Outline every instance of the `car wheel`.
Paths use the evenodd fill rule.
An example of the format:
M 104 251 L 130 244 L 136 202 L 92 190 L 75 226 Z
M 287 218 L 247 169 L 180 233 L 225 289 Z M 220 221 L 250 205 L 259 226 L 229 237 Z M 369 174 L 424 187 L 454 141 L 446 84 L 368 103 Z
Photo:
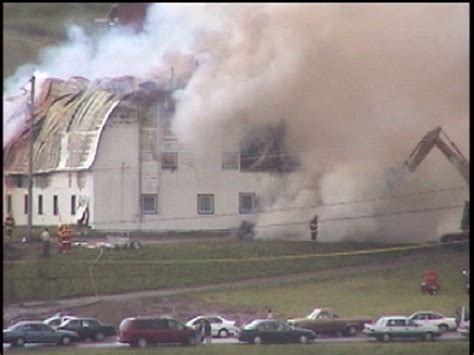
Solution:
M 105 338 L 106 337 L 104 333 L 102 332 L 98 332 L 95 336 L 95 340 L 99 342 L 102 342 Z
M 358 328 L 355 326 L 350 326 L 347 331 L 349 336 L 353 337 L 357 335 L 358 331 Z
M 147 345 L 147 340 L 144 338 L 140 338 L 137 342 L 137 346 L 141 348 L 145 348 Z
M 14 343 L 14 346 L 21 347 L 23 347 L 24 346 L 26 342 L 24 338 L 20 337 L 16 339 Z
M 307 344 L 308 343 L 308 339 L 307 336 L 304 335 L 300 336 L 299 341 L 299 342 L 303 344 Z
M 383 333 L 382 340 L 384 342 L 388 342 L 392 339 L 391 338 L 390 334 L 386 333 L 384 335 Z
M 72 343 L 72 339 L 68 336 L 64 336 L 63 338 L 62 336 L 60 343 L 65 346 L 67 346 L 71 344 Z
M 228 330 L 224 329 L 221 329 L 218 333 L 218 337 L 221 338 L 226 338 L 230 335 L 229 334 Z
M 260 336 L 256 336 L 253 340 L 253 343 L 258 345 L 261 344 L 262 344 L 262 338 Z
M 424 337 L 425 340 L 428 341 L 432 341 L 434 340 L 434 336 L 433 333 L 429 332 L 427 332 Z
M 439 330 L 443 333 L 447 332 L 449 328 L 448 327 L 447 325 L 443 324 L 439 326 Z

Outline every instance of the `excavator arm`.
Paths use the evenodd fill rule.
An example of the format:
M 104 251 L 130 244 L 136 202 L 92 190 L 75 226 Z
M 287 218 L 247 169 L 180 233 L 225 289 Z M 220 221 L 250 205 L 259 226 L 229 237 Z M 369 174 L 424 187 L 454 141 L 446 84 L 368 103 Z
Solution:
M 469 186 L 469 163 L 456 146 L 447 136 L 444 132 L 441 127 L 437 127 L 426 134 L 424 138 L 419 142 L 407 160 L 404 165 L 410 172 L 414 171 L 428 154 L 435 146 L 441 151 L 454 166 L 464 179 Z M 449 143 L 444 142 L 441 138 L 441 133 L 443 133 Z
M 425 135 L 412 152 L 409 157 L 404 163 L 404 167 L 411 172 L 413 172 L 435 146 L 441 151 L 454 166 L 469 186 L 469 163 L 458 148 L 448 137 L 441 127 L 437 127 Z M 464 233 L 469 231 L 469 201 L 466 200 L 463 215 L 461 221 L 461 229 Z M 442 133 L 448 143 L 447 143 L 440 138 Z

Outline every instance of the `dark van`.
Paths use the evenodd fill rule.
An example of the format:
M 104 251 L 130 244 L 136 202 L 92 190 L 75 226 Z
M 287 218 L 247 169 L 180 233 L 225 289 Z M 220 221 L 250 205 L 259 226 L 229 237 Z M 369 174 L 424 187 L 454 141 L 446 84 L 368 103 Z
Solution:
M 119 332 L 118 341 L 122 343 L 127 343 L 134 347 L 145 347 L 149 344 L 168 343 L 176 343 L 184 345 L 196 345 L 196 335 L 195 330 L 172 318 L 166 317 L 161 317 L 159 318 L 127 318 L 122 321 L 119 327 Z

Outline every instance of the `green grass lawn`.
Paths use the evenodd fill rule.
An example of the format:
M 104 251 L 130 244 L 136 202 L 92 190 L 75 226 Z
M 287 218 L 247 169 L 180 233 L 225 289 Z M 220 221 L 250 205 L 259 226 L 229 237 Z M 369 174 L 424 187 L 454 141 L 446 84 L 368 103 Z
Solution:
M 341 316 L 358 316 L 367 315 L 375 318 L 381 315 L 409 314 L 418 310 L 433 310 L 453 315 L 457 307 L 469 305 L 469 298 L 465 291 L 463 280 L 460 270 L 468 265 L 468 252 L 451 255 L 431 257 L 420 254 L 420 260 L 414 265 L 403 265 L 397 269 L 382 271 L 377 271 L 354 275 L 339 276 L 332 278 L 301 282 L 274 287 L 256 287 L 249 289 L 245 289 L 198 293 L 196 297 L 206 303 L 237 308 L 249 309 L 261 313 L 264 308 L 271 307 L 276 317 L 286 318 L 303 316 L 309 313 L 313 308 L 322 307 L 330 307 Z M 442 292 L 433 296 L 420 294 L 418 283 L 421 279 L 422 272 L 428 269 L 435 270 L 438 274 Z
M 41 355 L 55 355 L 70 354 L 93 355 L 116 355 L 125 354 L 129 355 L 148 354 L 181 355 L 232 355 L 236 354 L 255 355 L 284 355 L 289 354 L 300 355 L 311 354 L 340 355 L 364 355 L 368 354 L 375 355 L 419 355 L 423 354 L 436 355 L 465 355 L 469 354 L 469 345 L 467 341 L 445 343 L 438 342 L 432 343 L 421 343 L 359 344 L 355 343 L 347 344 L 333 344 L 289 345 L 265 345 L 259 346 L 242 344 L 234 345 L 221 345 L 201 346 L 192 348 L 188 347 L 170 346 L 162 346 L 144 349 L 118 348 L 120 349 L 98 349 L 84 348 L 80 349 L 68 348 L 69 349 L 61 348 L 41 351 Z M 14 353 L 19 355 L 34 354 L 37 349 L 14 350 Z
M 64 41 L 66 37 L 66 25 L 75 24 L 83 26 L 89 32 L 93 30 L 94 18 L 105 17 L 111 4 L 103 3 L 9 3 L 3 5 L 4 65 L 4 79 L 13 74 L 17 67 L 23 64 L 36 62 L 41 48 L 51 45 L 56 45 Z
M 154 290 L 216 283 L 262 277 L 293 274 L 304 272 L 325 270 L 338 267 L 382 262 L 410 254 L 415 254 L 423 258 L 434 258 L 442 255 L 445 249 L 438 247 L 422 250 L 413 250 L 369 255 L 325 256 L 333 253 L 381 248 L 388 246 L 374 243 L 314 243 L 310 242 L 260 241 L 249 242 L 235 241 L 224 241 L 220 242 L 192 242 L 183 244 L 173 243 L 147 246 L 138 252 L 126 251 L 107 251 L 94 267 L 94 278 L 99 294 L 110 294 L 143 290 Z M 50 300 L 85 295 L 93 295 L 95 292 L 89 276 L 89 268 L 99 254 L 97 250 L 78 248 L 68 255 L 57 254 L 55 243 L 51 244 L 55 254 L 50 259 L 44 260 L 40 259 L 41 243 L 30 245 L 16 244 L 27 257 L 19 262 L 12 263 L 4 262 L 4 302 L 11 302 L 41 300 Z M 418 275 L 414 281 L 415 286 L 418 281 Z

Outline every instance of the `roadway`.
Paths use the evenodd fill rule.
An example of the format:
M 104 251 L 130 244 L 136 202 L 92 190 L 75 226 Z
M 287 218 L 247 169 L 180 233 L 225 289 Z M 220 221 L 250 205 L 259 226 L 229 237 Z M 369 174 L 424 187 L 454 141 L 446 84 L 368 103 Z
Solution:
M 363 336 L 359 336 L 355 337 L 318 337 L 314 342 L 310 343 L 316 345 L 319 343 L 373 343 L 377 342 L 375 339 Z M 116 341 L 112 341 L 113 337 L 108 341 L 99 343 L 87 342 L 76 343 L 70 347 L 62 347 L 63 349 L 74 348 L 74 349 L 81 348 L 126 348 L 130 345 L 120 343 Z M 434 345 L 438 342 L 445 342 L 468 341 L 468 338 L 461 335 L 455 332 L 450 332 L 443 335 L 435 340 Z M 26 344 L 23 349 L 37 352 L 43 350 L 48 350 L 52 348 L 56 348 L 57 346 L 49 344 Z M 238 341 L 236 338 L 231 337 L 224 339 L 213 339 L 212 344 L 245 344 Z M 3 344 L 3 349 L 13 354 L 18 348 L 12 348 L 7 344 Z M 399 342 L 419 342 L 419 340 L 402 340 Z M 173 345 L 156 345 L 160 347 L 165 346 L 175 346 Z M 150 346 L 155 347 L 154 344 Z M 397 340 L 392 342 L 398 342 Z

